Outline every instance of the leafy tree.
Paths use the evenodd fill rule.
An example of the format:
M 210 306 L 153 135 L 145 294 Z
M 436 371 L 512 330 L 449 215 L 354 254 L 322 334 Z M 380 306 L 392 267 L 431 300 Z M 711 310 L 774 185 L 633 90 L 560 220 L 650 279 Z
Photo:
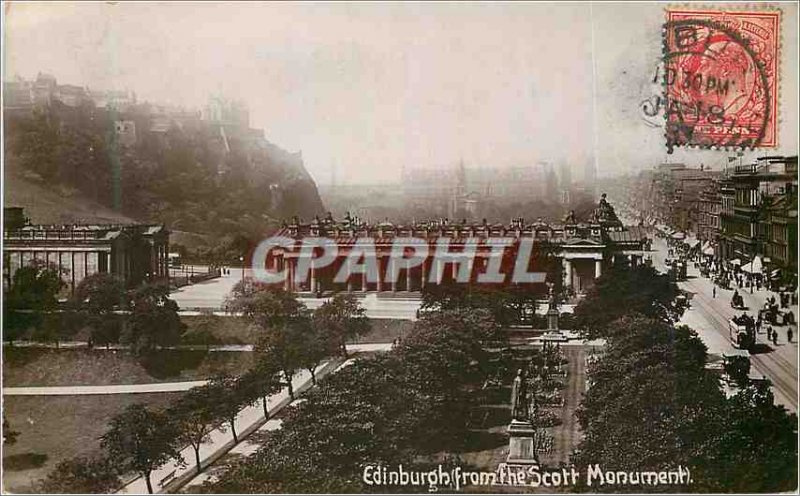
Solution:
M 268 397 L 281 391 L 283 383 L 278 376 L 281 372 L 279 368 L 271 362 L 262 360 L 244 374 L 239 379 L 239 385 L 242 389 L 244 396 L 254 401 L 261 397 L 263 410 L 265 418 L 269 419 L 269 413 L 267 401 Z
M 310 372 L 312 384 L 317 385 L 316 374 L 316 369 L 325 358 L 336 353 L 338 346 L 325 331 L 313 323 L 309 319 L 303 327 L 298 329 L 297 344 L 299 353 L 298 358 L 298 364 Z
M 178 449 L 179 430 L 166 414 L 149 410 L 144 404 L 134 404 L 129 406 L 121 413 L 111 419 L 109 429 L 101 438 L 101 445 L 110 460 L 122 470 L 129 470 L 140 474 L 145 480 L 149 494 L 153 492 L 150 476 L 153 470 L 174 459 L 180 463 L 184 463 Z
M 286 291 L 255 284 L 250 281 L 242 281 L 236 285 L 226 303 L 227 311 L 241 313 L 245 319 L 254 323 L 264 331 L 259 337 L 254 350 L 264 355 L 263 360 L 274 364 L 282 371 L 289 390 L 290 397 L 294 399 L 292 378 L 298 369 L 302 366 L 303 346 L 307 340 L 306 334 L 310 332 L 310 314 L 305 305 L 298 301 L 295 295 Z
M 446 282 L 439 285 L 426 285 L 422 291 L 421 313 L 436 311 L 466 309 L 481 309 L 490 311 L 497 322 L 504 325 L 528 322 L 535 318 L 536 300 L 546 295 L 546 286 L 542 285 L 533 286 L 516 284 L 505 286 L 492 286 Z
M 301 348 L 303 344 L 302 334 L 308 328 L 307 321 L 296 321 L 277 325 L 269 329 L 266 333 L 259 336 L 254 350 L 263 356 L 262 360 L 275 364 L 282 371 L 291 399 L 295 398 L 292 380 L 297 371 L 302 365 L 303 350 Z
M 168 417 L 177 425 L 179 442 L 188 444 L 194 449 L 197 473 L 201 473 L 201 465 L 199 450 L 202 444 L 210 440 L 210 433 L 222 422 L 219 418 L 216 402 L 220 399 L 215 395 L 216 391 L 206 384 L 189 390 L 174 402 L 167 411 Z
M 11 284 L 4 297 L 4 334 L 6 339 L 12 343 L 27 328 L 41 325 L 46 314 L 56 309 L 58 305 L 57 295 L 65 285 L 58 267 L 53 264 L 48 265 L 35 259 L 28 265 L 20 268 L 14 273 Z
M 4 413 L 2 423 L 2 441 L 4 445 L 12 445 L 16 443 L 19 433 L 11 429 L 10 424 L 7 418 Z
M 706 349 L 695 333 L 686 327 L 675 328 L 659 320 L 635 316 L 621 319 L 612 325 L 618 330 L 608 342 L 603 357 L 589 367 L 591 384 L 577 413 L 578 418 L 585 435 L 579 446 L 579 454 L 572 459 L 579 467 L 594 464 L 614 466 L 619 470 L 658 470 L 678 464 L 689 465 L 693 453 L 699 449 L 713 426 L 711 412 L 716 411 L 725 402 L 716 377 L 705 369 Z M 644 490 L 644 486 L 638 488 L 632 486 L 630 490 Z
M 308 311 L 304 304 L 298 300 L 295 294 L 282 289 L 270 287 L 248 280 L 242 280 L 235 285 L 225 303 L 226 311 L 233 313 L 241 313 L 243 317 L 254 322 L 263 329 L 268 329 L 272 326 L 283 324 L 296 319 L 303 319 L 308 317 Z
M 314 328 L 321 333 L 325 333 L 336 343 L 343 356 L 347 358 L 346 342 L 369 332 L 370 328 L 369 319 L 365 316 L 365 311 L 359 304 L 355 296 L 348 293 L 338 293 L 331 300 L 326 302 L 314 312 Z
M 238 438 L 235 426 L 235 421 L 241 409 L 248 404 L 252 402 L 252 398 L 248 395 L 249 391 L 244 387 L 237 377 L 226 375 L 218 375 L 210 380 L 207 386 L 211 404 L 214 404 L 213 410 L 216 417 L 219 421 L 227 422 L 230 427 L 233 437 L 234 443 L 238 443 Z
M 91 328 L 90 346 L 96 344 L 108 346 L 119 339 L 120 328 L 120 321 L 115 314 L 114 310 L 127 308 L 127 296 L 123 281 L 114 274 L 106 273 L 97 273 L 84 278 L 76 288 L 72 298 L 71 305 L 73 311 L 77 312 Z
M 590 464 L 613 465 L 620 470 L 660 470 L 680 464 L 691 468 L 693 476 L 691 490 L 705 492 L 773 492 L 789 490 L 797 485 L 797 417 L 774 405 L 768 384 L 749 384 L 732 398 L 726 400 L 716 376 L 705 368 L 707 357 L 706 349 L 694 331 L 685 326 L 675 326 L 661 319 L 630 315 L 610 324 L 611 331 L 603 355 L 589 366 L 590 386 L 577 413 L 580 424 L 585 435 L 573 460 L 579 466 Z M 630 486 L 630 491 L 642 491 L 647 488 Z
M 617 263 L 596 280 L 595 285 L 575 309 L 576 322 L 587 337 L 606 337 L 616 332 L 616 328 L 610 324 L 627 314 L 639 314 L 669 322 L 676 322 L 683 311 L 682 307 L 674 302 L 680 293 L 676 285 L 665 275 L 659 274 L 653 267 L 643 266 L 631 267 L 623 263 Z
M 128 324 L 122 335 L 122 341 L 131 346 L 136 353 L 143 354 L 154 350 L 158 347 L 163 347 L 178 344 L 186 326 L 182 323 L 178 314 L 178 304 L 169 298 L 168 286 L 161 284 L 143 284 L 133 294 L 131 304 L 132 308 Z
M 34 329 L 31 335 L 31 339 L 38 342 L 47 343 L 55 343 L 57 349 L 61 341 L 65 340 L 74 335 L 76 329 L 69 320 L 66 313 L 44 313 L 38 320 L 38 324 Z
M 214 330 L 221 325 L 220 317 L 211 314 L 202 316 L 193 327 L 190 328 L 183 336 L 183 342 L 187 344 L 195 344 L 204 345 L 207 351 L 211 345 L 221 344 L 221 340 L 215 335 Z
M 120 486 L 119 474 L 114 464 L 109 459 L 77 457 L 59 462 L 46 478 L 37 485 L 39 491 L 45 493 L 93 494 L 112 493 Z
M 743 388 L 734 396 L 726 401 L 723 407 L 715 412 L 715 426 L 705 434 L 708 439 L 693 461 L 695 469 L 693 479 L 701 482 L 701 489 L 709 492 L 734 493 L 775 493 L 791 491 L 797 487 L 798 479 L 797 453 L 798 447 L 797 416 L 786 411 L 784 407 L 774 405 L 774 398 L 767 382 L 758 382 Z
M 363 492 L 359 474 L 366 463 L 390 465 L 401 463 L 412 468 L 409 462 L 420 455 L 440 452 L 448 440 L 464 438 L 465 429 L 464 415 L 453 414 L 465 403 L 468 382 L 483 371 L 487 356 L 481 346 L 497 344 L 499 327 L 488 311 L 470 310 L 445 312 L 438 316 L 429 314 L 415 324 L 415 329 L 401 346 L 388 353 L 367 359 L 360 359 L 330 377 L 306 395 L 306 401 L 286 411 L 281 429 L 272 433 L 269 444 L 246 459 L 235 462 L 222 479 L 203 488 L 203 492 L 286 493 L 319 492 Z

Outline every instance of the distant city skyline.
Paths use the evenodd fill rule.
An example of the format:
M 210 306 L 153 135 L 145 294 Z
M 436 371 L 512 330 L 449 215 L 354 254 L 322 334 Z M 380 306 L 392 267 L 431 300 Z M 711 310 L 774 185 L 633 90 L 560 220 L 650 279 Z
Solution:
M 667 157 L 662 129 L 641 117 L 640 104 L 655 92 L 650 80 L 660 54 L 663 5 L 655 4 L 281 4 L 152 3 L 140 4 L 66 4 L 14 3 L 5 6 L 4 80 L 35 77 L 38 72 L 53 74 L 60 82 L 102 89 L 135 91 L 139 99 L 200 109 L 214 93 L 248 104 L 252 127 L 264 129 L 267 139 L 291 151 L 302 151 L 306 167 L 317 183 L 329 183 L 335 166 L 338 184 L 399 182 L 403 167 L 441 168 L 458 165 L 497 167 L 535 165 L 543 160 L 556 166 L 569 165 L 573 182 L 581 182 L 596 164 L 598 178 L 641 170 L 666 160 L 722 168 L 725 153 L 680 149 Z M 797 60 L 797 4 L 783 4 L 782 60 Z M 797 153 L 797 121 L 781 120 L 778 148 L 745 153 L 745 162 L 766 154 Z M 785 115 L 797 106 L 797 75 L 782 66 L 780 112 Z

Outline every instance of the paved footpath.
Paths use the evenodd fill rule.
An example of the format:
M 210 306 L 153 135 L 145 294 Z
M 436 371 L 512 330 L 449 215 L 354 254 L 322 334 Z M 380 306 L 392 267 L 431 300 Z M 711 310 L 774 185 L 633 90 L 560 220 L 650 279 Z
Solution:
M 194 450 L 189 445 L 180 452 L 186 462 L 185 467 L 172 461 L 152 472 L 151 477 L 154 492 L 173 492 L 197 476 Z M 229 430 L 215 429 L 210 435 L 210 441 L 203 444 L 200 449 L 201 466 L 205 468 L 212 464 L 236 446 Z M 268 422 L 264 416 L 260 400 L 256 405 L 246 407 L 239 412 L 235 422 L 237 434 L 240 444 L 251 434 Z M 288 388 L 268 398 L 268 410 L 272 416 L 290 403 Z M 308 371 L 304 370 L 295 375 L 292 381 L 296 396 L 311 387 L 311 377 Z M 138 477 L 122 488 L 118 494 L 147 494 L 146 482 L 142 477 Z M 332 360 L 317 366 L 316 375 L 319 380 L 340 365 L 340 360 Z
M 690 309 L 686 311 L 680 322 L 694 328 L 708 348 L 709 353 L 718 354 L 729 353 L 735 349 L 730 341 L 728 322 L 735 314 L 741 314 L 743 310 L 735 310 L 729 306 L 733 291 L 717 287 L 716 298 L 712 297 L 713 284 L 711 280 L 702 276 L 691 261 L 687 268 L 687 280 L 679 283 L 680 288 L 691 293 Z M 791 412 L 798 412 L 798 336 L 793 337 L 793 342 L 787 342 L 786 326 L 772 326 L 778 331 L 779 337 L 777 345 L 767 341 L 765 329 L 756 336 L 757 352 L 751 354 L 751 362 L 754 372 L 771 380 L 776 403 L 783 405 Z M 768 297 L 775 294 L 762 289 L 751 294 L 749 290 L 743 289 L 739 291 L 743 298 L 749 314 L 755 316 Z M 658 238 L 653 245 L 656 250 L 653 259 L 655 266 L 662 271 L 665 267 L 666 243 Z
M 134 384 L 91 386 L 48 386 L 14 387 L 3 388 L 1 393 L 5 396 L 81 395 L 129 394 L 142 393 L 161 393 L 185 391 L 191 388 L 204 385 L 208 381 L 203 380 L 199 381 L 189 381 L 165 383 Z M 391 343 L 366 343 L 364 344 L 350 344 L 346 345 L 348 353 L 386 351 L 391 349 Z M 234 348 L 227 346 L 225 351 L 252 351 L 252 346 L 242 345 Z
M 81 395 L 133 394 L 138 393 L 161 393 L 185 391 L 198 386 L 202 386 L 208 382 L 204 381 L 190 381 L 166 383 L 135 384 L 127 385 L 81 386 L 12 387 L 2 388 L 2 395 L 7 396 Z

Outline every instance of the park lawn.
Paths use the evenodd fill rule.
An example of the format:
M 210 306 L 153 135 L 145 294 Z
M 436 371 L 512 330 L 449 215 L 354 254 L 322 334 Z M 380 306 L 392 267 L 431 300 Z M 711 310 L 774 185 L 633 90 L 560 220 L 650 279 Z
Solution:
M 217 351 L 213 352 L 180 350 L 162 350 L 151 353 L 145 358 L 139 358 L 124 350 L 84 349 L 13 348 L 6 345 L 3 349 L 3 382 L 5 387 L 26 386 L 99 385 L 134 384 L 204 380 L 221 373 L 240 374 L 250 368 L 254 360 L 254 352 L 228 351 Z
M 241 317 L 225 316 L 199 315 L 195 316 L 182 316 L 181 319 L 187 326 L 185 343 L 195 344 L 191 337 L 195 329 L 202 326 L 207 326 L 213 332 L 216 344 L 255 344 L 261 331 Z M 407 335 L 413 327 L 413 321 L 398 319 L 370 319 L 371 328 L 370 332 L 360 338 L 349 341 L 353 343 L 390 343 L 395 339 Z
M 141 394 L 53 396 L 4 396 L 4 412 L 12 430 L 19 432 L 15 444 L 3 447 L 3 492 L 32 492 L 34 483 L 43 478 L 61 461 L 77 456 L 92 454 L 100 450 L 100 437 L 105 433 L 109 420 L 129 405 L 140 402 L 156 408 L 161 408 L 183 393 L 149 393 Z

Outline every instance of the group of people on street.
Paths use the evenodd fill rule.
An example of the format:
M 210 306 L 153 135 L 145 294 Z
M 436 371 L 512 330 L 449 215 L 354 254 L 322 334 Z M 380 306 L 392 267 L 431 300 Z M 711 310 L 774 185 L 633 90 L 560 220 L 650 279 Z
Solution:
M 763 308 L 759 309 L 757 319 L 745 313 L 733 317 L 734 322 L 740 325 L 753 326 L 759 335 L 762 331 L 762 327 L 766 331 L 767 341 L 774 345 L 778 345 L 778 330 L 772 327 L 786 325 L 786 338 L 788 343 L 793 342 L 794 332 L 793 328 L 796 324 L 795 315 L 791 309 L 798 304 L 798 296 L 797 291 L 791 292 L 776 288 L 770 279 L 759 274 L 752 274 L 744 271 L 738 266 L 727 267 L 718 261 L 714 262 L 697 251 L 689 249 L 678 242 L 667 237 L 669 258 L 678 256 L 693 263 L 703 276 L 712 279 L 712 299 L 717 297 L 718 287 L 734 290 L 731 300 L 731 307 L 739 309 L 746 308 L 743 297 L 738 290 L 749 291 L 752 295 L 756 292 L 777 290 L 777 297 L 773 295 L 769 296 Z M 788 309 L 782 313 L 779 309 Z

